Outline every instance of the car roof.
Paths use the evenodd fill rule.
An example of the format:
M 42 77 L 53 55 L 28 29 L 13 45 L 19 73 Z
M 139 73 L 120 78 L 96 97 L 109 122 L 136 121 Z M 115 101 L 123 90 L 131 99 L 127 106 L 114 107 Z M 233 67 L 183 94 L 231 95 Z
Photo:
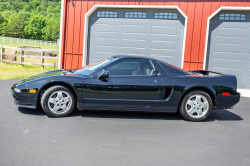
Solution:
M 114 56 L 113 57 L 113 58 L 117 58 L 117 57 L 125 59 L 130 58 L 134 58 L 137 59 L 135 58 L 146 59 L 150 59 L 155 60 L 157 59 L 147 57 L 137 56 L 121 55 L 116 55 Z
M 111 58 L 118 58 L 116 57 L 123 59 L 132 58 L 136 58 L 134 59 L 138 58 L 143 59 L 147 59 L 154 60 L 162 62 L 171 66 L 179 69 L 184 71 L 186 71 L 181 68 L 168 63 L 163 61 L 152 58 L 139 56 L 135 56 L 123 55 L 116 55 Z

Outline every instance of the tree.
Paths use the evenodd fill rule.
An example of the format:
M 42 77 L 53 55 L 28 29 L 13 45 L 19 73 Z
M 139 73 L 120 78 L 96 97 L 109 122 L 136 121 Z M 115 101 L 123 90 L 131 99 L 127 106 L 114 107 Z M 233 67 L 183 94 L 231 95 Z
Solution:
M 0 2 L 0 11 L 2 11 L 11 10 L 12 8 L 12 6 L 7 2 Z
M 24 31 L 26 35 L 27 36 L 32 39 L 37 39 L 41 40 L 42 38 L 42 30 L 45 26 L 45 21 L 43 17 L 41 16 L 34 16 L 30 17 L 28 24 L 25 26 Z
M 58 22 L 58 20 L 53 18 L 49 18 L 51 19 L 46 20 L 46 25 L 43 29 L 42 32 L 43 30 L 43 39 L 46 40 L 53 40 L 57 39 L 60 35 L 60 22 Z
M 2 24 L 5 20 L 4 15 L 3 17 L 2 13 L 0 13 L 0 24 Z
M 0 14 L 0 35 L 2 36 L 4 34 L 6 25 L 7 25 L 7 21 L 3 15 L 2 14 L 1 12 Z
M 21 38 L 25 37 L 24 29 L 30 16 L 29 13 L 20 13 L 14 17 L 13 21 L 9 22 L 6 28 L 5 34 L 6 36 L 15 37 L 20 37 L 18 38 L 23 37 Z
M 0 0 L 0 36 L 22 37 L 35 39 L 39 39 L 54 40 L 59 37 L 60 21 L 61 0 Z
M 45 12 L 46 11 L 45 7 L 40 5 L 39 7 L 38 5 L 36 11 L 39 12 Z
M 0 14 L 1 15 L 0 18 L 0 35 L 3 36 L 5 35 L 5 33 L 8 23 L 11 19 L 12 22 L 12 19 L 13 13 L 9 11 L 4 11 L 4 12 Z

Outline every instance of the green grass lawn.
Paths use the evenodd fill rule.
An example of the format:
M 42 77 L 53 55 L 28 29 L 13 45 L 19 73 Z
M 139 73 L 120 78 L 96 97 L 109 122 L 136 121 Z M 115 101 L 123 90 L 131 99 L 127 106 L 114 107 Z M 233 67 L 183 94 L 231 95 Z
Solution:
M 44 66 L 44 69 L 41 69 L 41 66 L 33 65 L 24 65 L 22 68 L 22 66 L 18 64 L 14 64 L 10 63 L 0 62 L 0 80 L 13 79 L 23 78 L 31 76 L 37 74 L 49 71 L 54 70 L 54 67 L 52 66 Z M 21 44 L 5 43 L 1 43 L 0 41 L 0 45 L 15 47 L 27 45 L 30 46 L 36 46 L 40 47 L 44 49 L 49 49 L 58 50 L 60 46 L 56 45 L 41 45 L 25 44 Z M 30 62 L 37 63 L 41 63 L 41 59 L 31 58 L 24 58 L 24 62 Z M 45 58 L 44 63 L 49 63 L 53 64 L 54 63 L 58 64 L 58 60 L 54 59 L 46 59 Z M 17 61 L 20 61 L 20 59 L 21 58 L 17 57 Z
M 44 69 L 41 69 L 41 66 L 31 65 L 24 65 L 24 67 L 18 64 L 13 64 L 2 62 L 0 62 L 0 80 L 12 79 L 16 79 L 28 77 L 33 75 L 49 71 L 53 70 L 55 69 L 51 66 L 45 66 Z
M 16 79 L 28 77 L 33 75 L 49 71 L 53 70 L 55 69 L 51 66 L 45 66 L 44 69 L 41 69 L 41 66 L 35 65 L 24 65 L 24 67 L 23 67 L 19 64 L 14 64 L 2 62 L 0 62 L 0 80 L 12 79 Z M 41 45 L 23 44 L 4 43 L 2 43 L 0 41 L 0 45 L 16 47 L 21 46 L 27 45 L 30 46 L 38 46 L 44 49 L 59 49 L 59 46 L 57 45 Z M 24 62 L 30 62 L 37 63 L 41 63 L 41 59 L 31 58 L 24 58 Z M 57 63 L 58 65 L 58 60 L 50 59 L 46 59 L 45 58 L 44 63 L 52 63 L 50 64 Z M 20 61 L 20 59 L 21 58 L 17 57 L 17 61 Z
M 44 49 L 58 49 L 59 51 L 59 45 L 42 45 L 28 44 L 27 43 L 25 44 L 19 43 L 21 44 L 9 43 L 4 43 L 0 42 L 0 45 L 9 46 L 15 47 L 24 46 L 35 46 L 40 47 Z

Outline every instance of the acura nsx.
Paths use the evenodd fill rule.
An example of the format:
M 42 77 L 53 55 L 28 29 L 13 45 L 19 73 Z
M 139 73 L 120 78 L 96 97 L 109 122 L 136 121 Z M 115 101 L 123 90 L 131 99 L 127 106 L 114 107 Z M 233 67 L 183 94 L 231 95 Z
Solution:
M 80 69 L 62 70 L 57 70 L 40 74 L 23 79 L 12 85 L 11 89 L 15 104 L 19 107 L 36 109 L 39 104 L 48 116 L 57 117 L 63 117 L 69 115 L 76 107 L 80 110 L 102 110 L 125 111 L 162 112 L 171 113 L 179 112 L 184 119 L 192 121 L 201 121 L 206 119 L 210 114 L 212 110 L 230 108 L 239 102 L 241 94 L 237 92 L 237 83 L 236 76 L 203 70 L 185 71 L 177 67 L 159 60 L 145 57 L 123 56 L 114 56 L 107 59 L 84 67 Z

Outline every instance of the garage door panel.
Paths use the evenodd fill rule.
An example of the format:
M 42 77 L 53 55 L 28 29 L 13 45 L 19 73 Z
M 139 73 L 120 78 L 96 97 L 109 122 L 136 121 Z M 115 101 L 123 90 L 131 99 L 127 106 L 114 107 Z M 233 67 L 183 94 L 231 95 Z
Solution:
M 172 35 L 177 36 L 178 32 L 177 34 L 178 30 L 178 27 L 161 26 L 160 26 L 152 26 L 152 29 L 151 34 L 154 35 Z
M 103 59 L 112 52 L 116 55 L 122 54 L 123 55 L 129 55 L 149 57 L 152 55 L 157 55 L 158 59 L 172 63 L 177 66 L 181 67 L 182 54 L 184 34 L 184 30 L 185 18 L 176 10 L 164 10 L 164 12 L 169 13 L 177 13 L 177 19 L 175 21 L 171 15 L 172 20 L 166 19 L 155 19 L 153 14 L 163 10 L 151 9 L 105 9 L 105 11 L 112 10 L 116 10 L 118 14 L 116 18 L 97 18 L 97 12 L 104 9 L 97 9 L 90 17 L 89 21 L 88 50 L 88 63 L 92 63 L 94 60 L 91 59 Z M 125 18 L 125 14 L 127 11 L 132 12 L 132 16 L 137 15 L 134 13 L 139 12 L 146 13 L 147 17 L 143 19 L 133 18 Z M 104 52 L 99 54 L 93 51 Z
M 171 36 L 157 35 L 151 35 L 146 38 L 148 38 L 154 40 L 165 40 L 178 43 L 182 46 L 182 43 L 180 43 L 180 40 L 183 40 L 183 37 L 179 36 Z
M 124 55 L 135 56 L 139 56 L 146 57 L 146 55 L 140 52 L 135 52 L 137 51 L 133 52 L 126 52 L 126 49 L 123 53 L 122 51 L 118 54 L 120 55 Z
M 93 58 L 95 59 L 99 59 L 101 54 L 101 57 L 107 57 L 107 59 L 110 55 L 114 55 L 116 53 L 114 52 L 109 52 L 97 51 L 93 51 Z
M 239 38 L 245 38 L 246 33 L 246 29 L 238 28 L 234 27 L 236 28 L 218 28 L 216 32 L 217 32 L 216 37 L 228 37 L 232 38 L 230 37 Z
M 250 76 L 249 68 L 250 62 L 250 13 L 243 12 L 237 11 L 222 11 L 211 20 L 209 35 L 209 40 L 207 54 L 207 63 L 206 68 L 209 70 L 225 73 L 236 75 L 239 88 L 250 88 L 248 83 L 248 79 Z M 245 20 L 241 21 L 219 20 L 219 16 L 226 13 L 235 13 L 242 14 L 246 15 Z
M 249 41 L 245 38 L 240 38 L 226 37 L 218 37 L 213 34 L 211 35 L 215 38 L 217 39 L 215 41 L 214 39 L 212 40 L 216 43 L 227 44 L 237 44 L 244 45 Z
M 108 47 L 106 46 L 111 47 L 116 47 L 116 43 L 117 39 L 107 38 L 94 38 L 94 44 L 93 42 L 94 46 L 97 46 Z
M 245 45 L 238 44 L 224 43 L 226 42 L 222 43 L 221 43 L 217 42 L 219 43 L 214 43 L 210 45 L 210 49 L 209 53 L 213 54 L 214 57 L 223 56 L 227 56 L 228 58 L 232 57 L 236 58 L 234 57 L 240 57 L 245 56 L 245 54 L 247 51 L 245 47 Z
M 175 62 L 175 57 L 173 56 L 161 54 L 150 54 L 150 57 L 153 58 L 161 60 L 171 64 L 174 64 Z
M 117 33 L 117 26 L 119 25 L 113 24 L 95 24 L 94 26 L 94 30 L 97 32 L 103 33 L 104 32 L 108 32 Z
M 161 40 L 151 40 L 150 47 L 150 49 L 159 50 L 167 50 L 176 51 L 176 42 Z
M 237 85 L 240 86 L 242 85 L 242 81 L 241 78 L 242 80 L 241 76 L 236 76 L 237 80 Z
M 122 34 L 141 34 L 146 35 L 147 30 L 147 26 L 145 25 L 122 25 Z
M 102 60 L 102 58 L 106 59 L 109 58 L 109 57 L 114 55 L 116 53 L 114 52 L 110 52 L 106 51 L 108 52 L 100 51 L 93 51 L 92 54 L 93 55 L 92 60 L 93 63 L 97 62 Z
M 247 85 L 250 86 L 250 77 L 247 77 Z
M 146 44 L 145 46 L 145 44 L 146 40 L 131 39 L 122 39 L 121 47 L 123 48 L 127 48 L 140 49 L 145 49 Z
M 215 50 L 214 48 L 215 53 L 244 53 L 244 44 L 232 44 L 220 43 L 216 43 L 215 46 Z
M 218 68 L 231 69 L 241 70 L 242 68 L 242 60 L 236 60 L 220 59 L 214 59 L 214 67 Z

